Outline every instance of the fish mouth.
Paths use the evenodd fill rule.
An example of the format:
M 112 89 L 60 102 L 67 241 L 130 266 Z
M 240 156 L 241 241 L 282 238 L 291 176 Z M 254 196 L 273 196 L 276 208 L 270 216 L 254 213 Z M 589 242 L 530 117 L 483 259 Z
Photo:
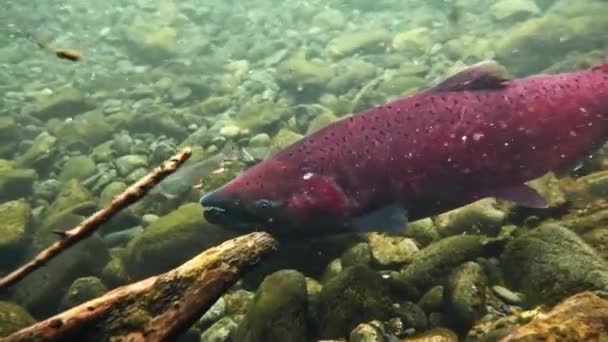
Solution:
M 255 231 L 256 226 L 254 218 L 247 214 L 247 213 L 240 209 L 238 200 L 232 199 L 223 195 L 217 191 L 213 191 L 201 197 L 200 202 L 203 207 L 203 215 L 207 222 L 214 224 L 226 229 L 231 230 L 245 232 Z

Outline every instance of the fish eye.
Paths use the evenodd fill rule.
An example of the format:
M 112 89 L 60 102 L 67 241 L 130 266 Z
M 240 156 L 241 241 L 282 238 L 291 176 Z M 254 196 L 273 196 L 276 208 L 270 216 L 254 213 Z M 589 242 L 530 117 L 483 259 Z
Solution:
M 258 209 L 264 210 L 267 209 L 275 208 L 279 206 L 279 203 L 277 202 L 266 199 L 259 199 L 261 200 L 257 200 L 254 204 L 255 208 Z

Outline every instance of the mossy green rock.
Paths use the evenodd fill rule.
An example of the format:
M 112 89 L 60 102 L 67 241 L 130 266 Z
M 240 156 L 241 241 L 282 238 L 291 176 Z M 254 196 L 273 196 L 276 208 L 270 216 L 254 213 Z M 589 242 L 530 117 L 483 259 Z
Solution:
M 570 295 L 587 290 L 608 290 L 608 263 L 599 256 L 597 252 L 575 233 L 564 227 L 556 224 L 545 224 L 524 234 L 507 244 L 504 252 L 501 257 L 504 275 L 513 288 L 525 294 L 527 305 L 546 304 L 554 303 Z
M 78 214 L 86 214 L 91 212 L 96 206 L 91 193 L 76 179 L 71 179 L 65 183 L 62 189 L 47 211 L 46 217 L 50 218 L 53 216 L 67 211 Z
M 434 218 L 434 222 L 440 235 L 447 236 L 459 235 L 464 233 L 483 234 L 489 236 L 494 236 L 498 235 L 500 228 L 506 220 L 506 213 L 496 208 L 496 201 L 493 199 L 483 199 L 462 207 L 454 209 L 445 213 L 441 214 Z
M 306 134 L 307 135 L 314 133 L 321 129 L 338 120 L 338 117 L 331 113 L 326 112 L 316 116 L 315 118 L 310 121 Z
M 201 334 L 200 341 L 203 342 L 228 342 L 233 341 L 232 335 L 237 331 L 238 325 L 233 317 L 226 316 L 222 318 L 216 322 L 210 327 Z
M 335 75 L 331 67 L 323 63 L 315 61 L 310 61 L 301 57 L 293 57 L 286 60 L 278 66 L 277 75 L 279 81 L 286 84 L 294 87 L 315 85 L 318 86 L 323 86 Z
M 360 323 L 376 319 L 388 319 L 392 312 L 392 303 L 387 285 L 383 280 L 380 275 L 366 266 L 360 265 L 344 269 L 342 273 L 328 281 L 324 286 L 319 297 L 319 333 L 321 338 L 339 338 L 347 335 Z
M 608 261 L 608 228 L 597 228 L 586 233 L 581 237 L 592 247 L 593 247 L 604 260 Z
M 11 266 L 19 260 L 19 256 L 24 248 L 32 229 L 32 218 L 30 205 L 25 200 L 18 200 L 4 203 L 0 205 L 0 267 Z
M 576 51 L 580 52 L 593 50 L 604 43 L 601 37 L 608 29 L 608 23 L 605 19 L 605 14 L 608 9 L 608 4 L 599 2 L 588 6 L 584 12 L 567 10 L 565 14 L 551 13 L 542 17 L 528 20 L 516 26 L 511 30 L 506 32 L 503 38 L 497 42 L 497 59 L 507 67 L 509 71 L 515 75 L 524 75 L 539 72 L 562 59 L 565 54 Z M 569 7 L 580 6 L 579 2 L 563 2 Z
M 227 110 L 232 105 L 232 101 L 230 97 L 226 96 L 212 96 L 192 108 L 193 112 L 202 116 L 212 116 L 223 112 Z
M 89 157 L 85 156 L 76 156 L 68 159 L 62 167 L 62 170 L 58 180 L 62 181 L 66 181 L 72 179 L 83 180 L 90 176 L 94 174 L 96 170 L 95 166 L 95 162 Z
M 463 235 L 445 238 L 429 245 L 414 255 L 412 263 L 407 266 L 402 272 L 406 281 L 410 281 L 420 289 L 424 290 L 436 285 L 442 284 L 452 269 L 467 261 L 474 260 L 478 257 L 487 256 L 495 256 L 499 255 L 505 242 L 500 239 L 492 239 L 477 235 Z
M 6 336 L 12 333 L 35 323 L 36 321 L 24 308 L 12 302 L 4 301 L 0 301 L 0 337 Z
M 56 151 L 55 146 L 56 148 L 57 138 L 47 132 L 43 132 L 35 138 L 31 146 L 22 154 L 15 159 L 16 164 L 20 167 L 22 167 L 42 169 L 43 164 L 48 164 L 50 160 L 54 157 Z
M 384 29 L 372 29 L 363 31 L 344 33 L 332 39 L 326 46 L 326 52 L 333 57 L 341 57 L 354 54 L 362 51 L 366 49 L 380 46 L 383 43 L 389 41 L 391 37 L 389 32 Z
M 279 132 L 273 137 L 272 142 L 270 148 L 270 153 L 272 154 L 277 152 L 294 143 L 302 138 L 303 136 L 288 129 L 283 129 L 279 130 Z
M 473 325 L 478 320 L 486 313 L 485 305 L 488 280 L 481 266 L 474 262 L 470 261 L 463 264 L 450 273 L 444 289 L 444 303 L 450 325 L 461 332 L 466 333 Z
M 376 66 L 370 63 L 357 59 L 349 59 L 337 72 L 337 74 L 327 85 L 328 90 L 335 93 L 343 93 L 354 87 L 358 86 L 373 78 L 376 74 Z
M 27 110 L 31 115 L 40 119 L 45 120 L 53 118 L 62 118 L 73 117 L 77 115 L 93 109 L 94 105 L 86 99 L 84 93 L 77 89 L 72 87 L 67 87 L 59 90 L 50 96 L 41 98 L 29 108 Z
M 56 130 L 55 135 L 59 137 L 57 144 L 60 148 L 78 151 L 82 153 L 87 153 L 96 146 L 110 139 L 115 129 L 100 112 L 92 112 L 80 116 L 70 121 L 63 124 Z
M 14 163 L 8 160 L 0 159 L 0 201 L 7 201 L 25 197 L 31 193 L 34 181 L 37 177 L 37 173 L 33 169 L 21 168 L 16 167 Z
M 277 124 L 288 115 L 290 112 L 288 108 L 280 104 L 268 100 L 264 100 L 249 105 L 243 106 L 235 117 L 235 125 L 242 129 L 246 129 L 254 134 L 259 133 L 264 129 Z
M 76 279 L 68 289 L 62 301 L 61 309 L 67 309 L 78 305 L 90 300 L 101 296 L 108 291 L 107 287 L 102 282 L 99 278 L 90 276 Z
M 143 232 L 128 243 L 124 262 L 128 271 L 133 277 L 140 278 L 164 272 L 177 266 L 203 251 L 222 242 L 234 234 L 207 223 L 203 216 L 203 207 L 197 203 L 188 203 L 165 215 L 149 225 Z
M 16 301 L 28 309 L 35 317 L 42 318 L 57 312 L 61 300 L 65 292 L 75 279 L 93 274 L 97 274 L 107 262 L 109 256 L 106 246 L 97 235 L 93 235 L 73 246 L 51 260 L 43 267 L 24 278 L 15 289 L 13 295 Z M 53 223 L 45 224 L 35 232 L 32 246 L 27 252 L 27 256 L 31 257 L 57 240 L 57 235 L 51 231 L 64 231 L 74 227 L 84 220 L 83 216 L 67 213 Z
M 304 275 L 294 270 L 282 270 L 269 275 L 261 284 L 257 291 L 253 301 L 235 334 L 235 340 L 243 342 L 270 341 L 282 341 L 305 342 L 310 340 L 307 318 L 307 298 L 306 281 Z

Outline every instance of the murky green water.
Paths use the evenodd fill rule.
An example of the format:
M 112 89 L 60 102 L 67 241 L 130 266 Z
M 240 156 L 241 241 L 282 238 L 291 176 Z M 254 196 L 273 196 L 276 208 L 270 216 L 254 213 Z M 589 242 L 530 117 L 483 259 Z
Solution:
M 0 17 L 0 276 L 9 272 L 61 237 L 54 232 L 71 229 L 185 146 L 193 149 L 191 160 L 143 199 L 102 225 L 97 232 L 0 294 L 0 336 L 6 335 L 119 287 L 175 268 L 205 250 L 242 233 L 207 223 L 198 198 L 231 180 L 243 170 L 337 120 L 431 86 L 471 64 L 491 59 L 505 67 L 511 77 L 587 69 L 606 60 L 608 53 L 608 2 L 599 0 L 449 0 L 177 1 L 138 0 L 30 2 L 3 0 Z M 547 200 L 547 209 L 527 208 L 502 199 L 486 198 L 470 205 L 409 223 L 393 235 L 375 232 L 299 237 L 280 236 L 280 249 L 234 285 L 182 338 L 186 341 L 304 341 L 331 340 L 366 341 L 420 341 L 495 340 L 533 318 L 538 305 L 553 305 L 578 292 L 604 290 L 608 287 L 607 154 L 604 147 L 566 170 L 554 170 L 529 184 Z M 581 332 L 586 320 L 571 322 L 570 340 L 593 340 Z M 600 301 L 592 310 L 583 304 L 573 310 L 603 314 L 608 304 Z M 607 87 L 591 95 L 608 108 Z M 346 145 L 342 150 L 360 151 L 370 146 Z

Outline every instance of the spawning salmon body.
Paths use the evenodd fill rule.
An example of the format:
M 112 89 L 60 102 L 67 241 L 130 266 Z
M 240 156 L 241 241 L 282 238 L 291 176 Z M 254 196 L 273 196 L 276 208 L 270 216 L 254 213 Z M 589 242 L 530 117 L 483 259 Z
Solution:
M 572 163 L 602 145 L 608 132 L 608 67 L 603 65 L 589 70 L 555 75 L 540 75 L 519 79 L 505 80 L 479 66 L 461 72 L 435 87 L 340 120 L 305 138 L 245 171 L 235 179 L 217 190 L 202 197 L 201 202 L 207 209 L 205 215 L 208 220 L 232 229 L 247 230 L 261 228 L 279 234 L 331 234 L 357 229 L 355 222 L 387 207 L 402 207 L 410 221 L 443 212 L 484 197 L 493 196 L 516 200 L 521 203 L 535 205 L 535 192 L 522 183 Z M 372 220 L 368 220 L 369 230 L 391 230 Z

